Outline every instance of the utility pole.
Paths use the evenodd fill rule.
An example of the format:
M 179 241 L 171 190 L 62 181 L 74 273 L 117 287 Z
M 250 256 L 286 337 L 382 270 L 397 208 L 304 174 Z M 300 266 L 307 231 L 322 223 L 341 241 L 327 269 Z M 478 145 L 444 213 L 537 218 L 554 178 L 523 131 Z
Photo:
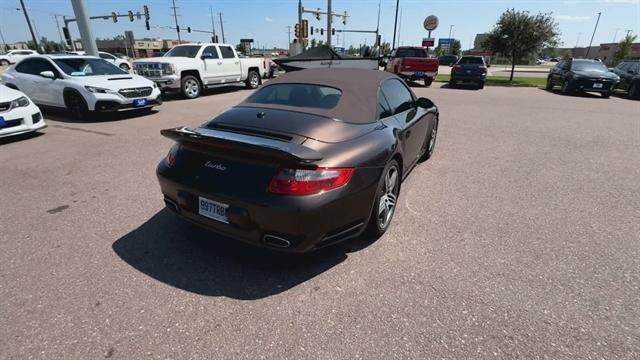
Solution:
M 326 45 L 331 48 L 331 44 L 332 36 L 331 37 L 332 20 L 333 16 L 332 11 L 332 2 L 331 0 L 327 0 L 327 14 L 328 12 L 327 19 L 327 38 Z
M 291 26 L 287 26 L 288 42 L 288 44 L 291 44 Z
M 226 43 L 226 39 L 224 34 L 224 30 L 222 16 L 223 15 L 220 11 L 220 13 L 218 13 L 220 21 L 221 33 L 223 41 L 223 43 Z
M 453 25 L 450 25 L 449 36 L 449 41 L 450 41 L 449 45 L 448 54 L 450 54 L 452 53 L 452 49 L 453 45 L 451 37 L 452 35 L 452 30 L 455 25 L 451 24 Z
M 31 34 L 34 45 L 37 52 L 39 49 L 38 40 L 35 34 L 31 23 L 23 0 L 20 0 L 21 6 L 27 23 Z
M 7 50 L 7 47 L 6 42 L 2 33 L 1 28 L 0 31 L 0 38 L 2 42 L 2 47 L 0 47 L 0 51 L 4 51 L 3 52 Z
M 396 5 L 395 20 L 394 24 L 393 41 L 392 46 L 392 50 L 395 49 L 396 39 L 396 33 L 398 18 L 398 12 L 399 4 L 399 0 L 397 0 Z
M 400 14 L 398 28 L 398 46 L 401 46 L 401 37 L 402 19 L 402 7 L 400 10 Z
M 588 59 L 588 57 L 593 40 L 594 37 L 598 26 L 599 20 L 601 16 L 601 11 L 600 13 L 599 11 L 598 16 L 594 29 L 589 45 L 589 46 L 587 49 L 585 57 L 586 58 Z
M 65 49 L 65 44 L 63 36 L 61 31 L 60 28 L 57 16 L 59 16 L 58 14 L 54 14 L 51 16 L 54 16 L 56 24 L 57 31 L 58 31 L 60 39 L 61 50 L 64 51 Z
M 175 4 L 175 0 L 172 0 L 172 2 L 173 6 L 172 6 L 175 23 L 177 33 L 179 44 L 181 43 L 180 29 L 178 24 L 177 13 L 177 8 Z
M 628 30 L 624 30 L 626 31 L 626 35 L 627 37 L 630 36 L 630 35 L 633 30 L 629 29 Z
M 615 32 L 612 43 L 615 43 L 617 38 L 617 33 L 618 35 L 619 30 L 621 30 L 620 28 L 616 28 L 615 31 Z
M 81 37 L 83 48 L 86 54 L 94 56 L 98 56 L 98 51 L 93 33 L 89 21 L 89 17 L 85 7 L 84 0 L 71 0 L 72 5 L 74 12 Z
M 212 30 L 213 38 L 217 37 L 216 36 L 215 33 L 214 16 L 212 9 L 212 7 L 210 7 L 210 12 L 211 20 Z

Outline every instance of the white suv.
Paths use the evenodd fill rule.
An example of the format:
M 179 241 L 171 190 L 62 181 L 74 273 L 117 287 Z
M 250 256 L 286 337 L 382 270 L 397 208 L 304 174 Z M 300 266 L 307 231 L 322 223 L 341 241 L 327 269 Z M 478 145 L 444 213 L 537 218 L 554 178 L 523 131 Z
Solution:
M 77 119 L 85 119 L 90 111 L 108 112 L 137 109 L 144 109 L 149 110 L 153 107 L 162 103 L 160 91 L 155 83 L 140 76 L 127 73 L 110 63 L 97 57 L 87 56 L 59 55 L 41 55 L 27 58 L 7 70 L 2 76 L 3 82 L 9 87 L 23 91 L 37 104 L 47 106 L 65 108 Z
M 0 55 L 0 66 L 6 66 L 15 63 L 27 57 L 31 56 L 38 55 L 38 53 L 32 50 L 13 50 L 8 52 L 8 53 L 4 55 Z

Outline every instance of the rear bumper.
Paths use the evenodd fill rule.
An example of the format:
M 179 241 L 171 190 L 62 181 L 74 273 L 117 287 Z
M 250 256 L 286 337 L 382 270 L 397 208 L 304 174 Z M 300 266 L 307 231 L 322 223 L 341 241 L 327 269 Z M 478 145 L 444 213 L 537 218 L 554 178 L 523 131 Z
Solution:
M 396 74 L 400 77 L 404 79 L 412 80 L 416 80 L 428 78 L 435 78 L 437 75 L 437 71 L 419 71 L 415 70 L 417 71 L 402 71 Z
M 169 168 L 162 161 L 156 170 L 165 203 L 168 208 L 187 220 L 218 234 L 251 244 L 286 252 L 307 252 L 358 236 L 363 232 L 370 215 L 381 169 L 358 170 L 347 186 L 321 194 L 300 197 L 271 195 L 259 200 L 231 198 L 221 194 L 214 194 L 190 188 L 185 180 L 179 181 Z M 228 224 L 207 218 L 198 214 L 199 204 L 199 196 L 229 205 L 227 210 Z M 264 241 L 266 236 L 272 236 L 289 241 L 290 246 L 275 246 Z M 352 184 L 358 184 L 358 189 L 354 192 Z
M 617 84 L 616 82 L 608 80 L 596 79 L 581 79 L 579 80 L 574 80 L 571 84 L 573 89 L 577 91 L 590 92 L 605 93 L 611 93 Z M 601 84 L 601 87 L 596 88 L 597 84 Z
M 470 82 L 474 82 L 485 81 L 486 77 L 486 73 L 484 74 L 462 74 L 452 73 L 450 79 L 453 80 L 463 82 L 469 81 Z

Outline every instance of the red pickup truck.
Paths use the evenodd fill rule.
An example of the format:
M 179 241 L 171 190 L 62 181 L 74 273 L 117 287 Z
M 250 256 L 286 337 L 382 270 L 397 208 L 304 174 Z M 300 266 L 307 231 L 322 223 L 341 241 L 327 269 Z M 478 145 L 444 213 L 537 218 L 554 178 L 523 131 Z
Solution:
M 397 47 L 392 53 L 385 67 L 385 71 L 391 72 L 406 80 L 413 81 L 423 79 L 425 86 L 430 86 L 438 72 L 439 62 L 437 58 L 429 58 L 427 48 L 421 47 Z

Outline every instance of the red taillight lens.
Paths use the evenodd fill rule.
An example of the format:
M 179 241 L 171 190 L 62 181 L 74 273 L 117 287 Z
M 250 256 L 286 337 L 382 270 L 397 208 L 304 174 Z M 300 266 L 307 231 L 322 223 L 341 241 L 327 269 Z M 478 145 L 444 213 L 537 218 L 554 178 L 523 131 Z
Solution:
M 334 189 L 342 186 L 348 183 L 353 173 L 353 168 L 320 168 L 312 170 L 302 169 L 290 169 L 286 168 L 280 170 L 274 177 L 269 186 L 269 192 L 276 194 L 289 195 L 311 195 Z
M 172 168 L 175 164 L 178 150 L 180 149 L 180 145 L 176 142 L 171 148 L 166 156 L 164 160 L 166 165 Z

